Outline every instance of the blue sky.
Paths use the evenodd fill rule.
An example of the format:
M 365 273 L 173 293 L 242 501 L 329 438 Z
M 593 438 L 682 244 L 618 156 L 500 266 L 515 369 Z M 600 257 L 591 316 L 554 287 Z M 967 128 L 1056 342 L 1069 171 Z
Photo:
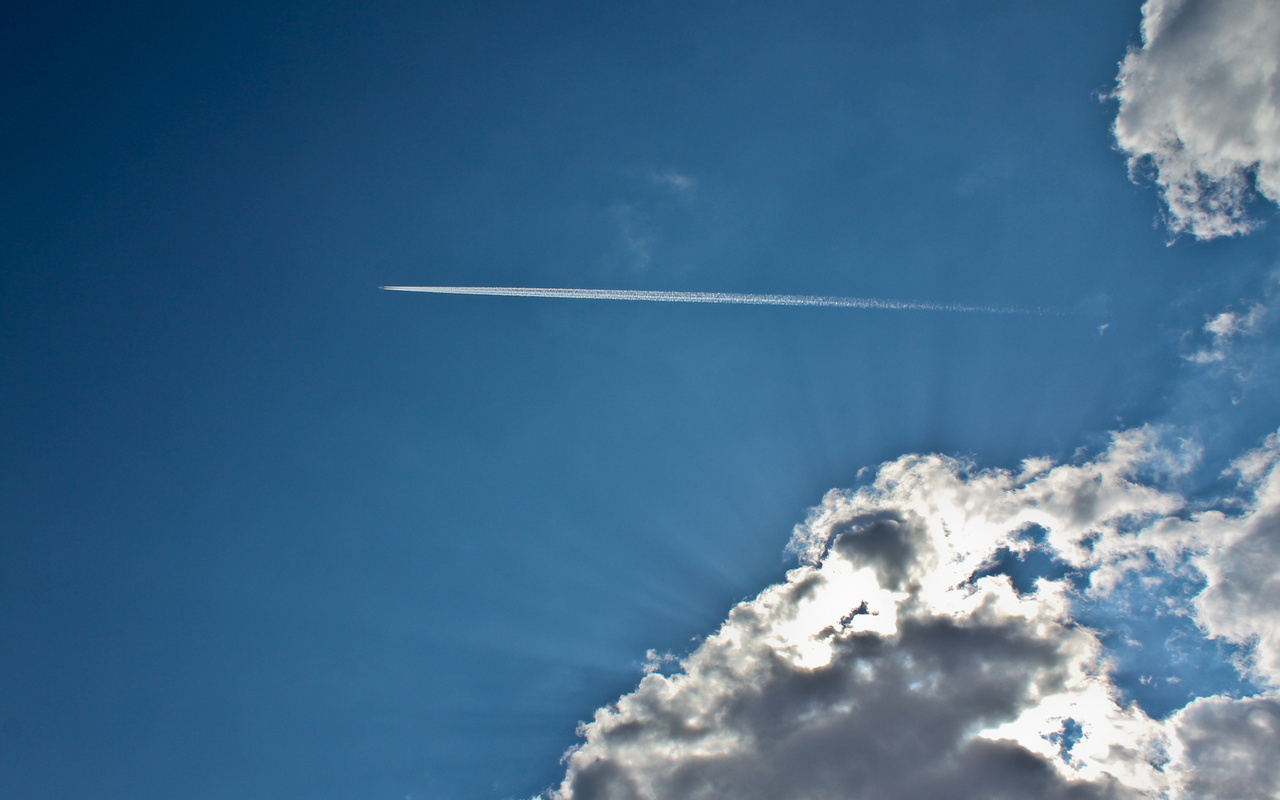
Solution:
M 1262 464 L 1278 419 L 1274 325 L 1276 136 L 1230 134 L 1255 106 L 1203 80 L 1202 55 L 1236 26 L 1256 37 L 1214 75 L 1265 74 L 1275 11 L 1257 0 L 1148 4 L 1146 50 L 1141 2 L 967 3 L 499 4 L 42 5 L 21 11 L 3 35 L 4 250 L 0 294 L 0 797 L 525 798 L 561 784 L 578 722 L 638 688 L 647 651 L 689 656 L 739 601 L 786 588 L 799 561 L 792 534 L 834 486 L 869 492 L 827 502 L 833 516 L 908 508 L 913 499 L 873 483 L 879 466 L 922 452 L 955 457 L 955 471 L 1020 470 L 1028 457 L 1104 474 L 1120 443 L 1142 441 L 1123 485 L 1163 493 L 1150 514 L 1178 520 L 1221 508 L 1266 543 L 1267 482 L 1221 474 L 1242 453 Z M 1215 617 L 1214 581 L 1239 564 L 1214 561 L 1208 517 L 1177 546 L 1149 544 L 1147 565 L 1073 610 L 1118 636 L 1159 611 L 1189 644 L 1156 662 L 1110 640 L 1115 691 L 1164 720 L 1191 696 L 1272 696 L 1275 674 L 1231 667 L 1249 633 Z M 690 305 L 387 293 L 379 285 L 575 287 L 842 295 L 949 304 L 1045 307 L 1047 315 Z M 1120 568 L 1051 533 L 1044 546 L 1083 576 Z M 1187 85 L 1222 101 L 1207 119 L 1177 117 Z M 929 545 L 982 562 L 1016 539 Z M 1133 533 L 1099 511 L 1098 542 Z M 1159 692 L 1141 677 L 1206 678 Z M 835 542 L 845 529 L 809 525 L 809 541 Z M 1209 202 L 1253 197 L 1244 216 Z M 1175 153 L 1150 133 L 1171 130 L 1184 141 Z M 566 785 L 564 798 L 606 791 Z M 1187 174 L 1209 188 L 1189 197 Z

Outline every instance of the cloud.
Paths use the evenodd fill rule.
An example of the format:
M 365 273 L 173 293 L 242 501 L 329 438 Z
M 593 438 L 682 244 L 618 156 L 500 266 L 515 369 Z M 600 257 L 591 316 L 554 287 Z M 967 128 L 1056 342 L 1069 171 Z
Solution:
M 1179 389 L 1193 414 L 1203 414 L 1204 404 L 1216 402 L 1225 390 L 1234 406 L 1251 397 L 1254 405 L 1265 405 L 1268 397 L 1274 398 L 1280 375 L 1280 354 L 1273 345 L 1277 328 L 1277 291 L 1280 287 L 1280 275 L 1273 272 L 1267 279 L 1258 297 L 1244 298 L 1217 313 L 1206 315 L 1199 329 L 1185 332 L 1182 337 L 1183 359 L 1198 368 L 1197 380 L 1186 383 Z M 1229 423 L 1220 419 L 1214 424 L 1220 428 Z
M 1215 512 L 1202 517 L 1194 542 L 1202 552 L 1196 556 L 1194 564 L 1207 577 L 1208 585 L 1196 602 L 1197 618 L 1210 634 L 1235 642 L 1252 644 L 1252 658 L 1248 668 L 1254 679 L 1280 690 L 1280 467 L 1280 436 L 1272 434 L 1262 447 L 1243 456 L 1234 463 L 1233 468 L 1244 489 L 1252 494 L 1243 513 L 1232 517 Z
M 1128 154 L 1131 174 L 1151 173 L 1168 208 L 1167 222 L 1172 233 L 1188 232 L 1200 240 L 1245 233 L 1256 227 L 1245 212 L 1253 191 L 1280 203 L 1280 6 L 1272 0 L 1147 0 L 1143 7 L 1142 46 L 1131 50 L 1121 64 L 1114 94 L 1121 106 L 1113 128 L 1119 147 Z
M 695 211 L 698 180 L 691 175 L 670 167 L 632 170 L 625 173 L 623 183 L 615 190 L 618 194 L 605 210 L 613 236 L 612 249 L 604 258 L 609 272 L 619 271 L 633 276 L 646 273 L 656 267 L 670 268 L 672 255 L 677 251 L 684 230 Z
M 617 231 L 617 258 L 626 265 L 629 271 L 636 273 L 646 272 L 651 266 L 653 261 L 652 251 L 654 235 L 646 230 L 646 224 L 635 205 L 624 203 L 618 203 L 609 210 Z
M 1211 337 L 1210 342 L 1184 358 L 1198 364 L 1210 364 L 1224 362 L 1230 357 L 1233 341 L 1240 336 L 1249 336 L 1257 334 L 1268 309 L 1261 303 L 1254 303 L 1247 313 L 1224 311 L 1210 318 L 1203 327 L 1203 331 Z
M 670 168 L 650 171 L 650 179 L 653 184 L 670 189 L 678 193 L 684 194 L 692 191 L 696 185 L 696 181 L 693 177 Z
M 872 483 L 856 491 L 831 491 L 792 536 L 792 548 L 804 562 L 780 583 L 735 606 L 722 626 L 667 675 L 649 669 L 637 688 L 580 726 L 581 743 L 566 753 L 566 775 L 547 800 L 673 800 L 679 798 L 1024 798 L 1274 797 L 1279 773 L 1273 758 L 1280 731 L 1280 500 L 1280 435 L 1234 462 L 1239 492 L 1218 507 L 1193 506 L 1168 486 L 1189 469 L 1196 449 L 1147 426 L 1115 434 L 1109 447 L 1095 458 L 1055 466 L 1045 458 L 1030 459 L 1017 471 L 976 469 L 969 462 L 938 456 L 906 456 L 882 465 Z M 1135 577 L 1156 597 L 1165 581 L 1192 572 L 1200 578 L 1202 591 L 1164 604 L 1196 621 L 1202 634 L 1240 643 L 1241 664 L 1263 687 L 1254 697 L 1202 696 L 1161 720 L 1123 698 L 1106 645 L 1108 631 L 1081 624 L 1077 611 L 1089 603 L 1106 603 Z M 1035 575 L 1015 574 L 1037 555 L 1058 566 Z
M 1280 702 L 1273 698 L 1253 698 L 1241 700 L 1215 697 L 1194 701 L 1182 712 L 1176 724 L 1177 733 L 1174 743 L 1174 756 L 1167 770 L 1178 777 L 1184 797 L 1211 797 L 1217 800 L 1268 800 L 1280 794 L 1280 761 L 1275 756 L 1280 750 Z

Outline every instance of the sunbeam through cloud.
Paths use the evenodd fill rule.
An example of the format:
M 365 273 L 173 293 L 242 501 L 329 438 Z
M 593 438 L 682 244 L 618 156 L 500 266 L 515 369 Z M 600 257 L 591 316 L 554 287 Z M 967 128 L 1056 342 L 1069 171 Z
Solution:
M 0 798 L 577 800 L 1280 800 L 1280 0 L 1155 0 L 650 3 L 514 2 L 93 4 L 17 3 L 0 30 L 5 144 L 0 326 Z

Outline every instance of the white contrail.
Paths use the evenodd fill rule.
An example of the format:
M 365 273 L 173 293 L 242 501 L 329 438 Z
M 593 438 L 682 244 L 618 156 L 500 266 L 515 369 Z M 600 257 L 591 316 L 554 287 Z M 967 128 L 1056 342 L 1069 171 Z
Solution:
M 383 290 L 451 294 L 604 300 L 761 305 L 835 307 L 882 310 L 909 310 L 1043 315 L 1050 312 L 1042 309 L 905 301 L 871 298 L 797 295 L 607 289 L 511 287 L 437 286 L 382 286 Z

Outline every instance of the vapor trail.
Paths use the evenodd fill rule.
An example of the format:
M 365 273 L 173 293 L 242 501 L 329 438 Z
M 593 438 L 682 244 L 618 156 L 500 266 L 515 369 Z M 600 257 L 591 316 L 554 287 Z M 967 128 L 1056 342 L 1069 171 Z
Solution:
M 451 294 L 604 300 L 785 306 L 834 307 L 885 310 L 909 310 L 1043 315 L 1050 312 L 1040 309 L 1031 309 L 1002 306 L 968 305 L 851 297 L 799 295 L 605 289 L 513 287 L 434 286 L 382 286 L 383 290 Z

